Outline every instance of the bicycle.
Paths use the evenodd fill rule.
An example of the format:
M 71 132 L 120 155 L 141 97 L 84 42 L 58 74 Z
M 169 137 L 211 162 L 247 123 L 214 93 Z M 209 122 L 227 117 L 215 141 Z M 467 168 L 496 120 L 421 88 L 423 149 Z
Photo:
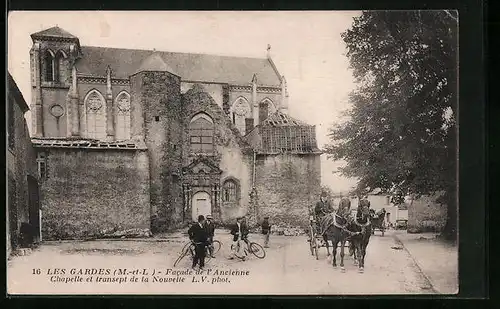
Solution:
M 231 249 L 239 259 L 245 259 L 249 252 L 250 253 L 251 253 L 257 257 L 257 258 L 262 259 L 266 256 L 266 253 L 264 249 L 260 244 L 253 242 L 251 242 L 246 239 L 244 239 L 245 244 L 244 251 L 244 255 L 239 255 L 241 241 L 238 241 L 236 245 L 237 246 L 236 250 L 233 250 L 235 245 L 236 244 L 231 244 Z
M 188 255 L 190 255 L 192 259 L 193 257 L 194 259 L 195 251 L 195 245 L 192 241 L 188 241 L 183 247 L 179 256 L 174 263 L 173 267 L 175 267 Z M 213 250 L 212 251 L 212 255 L 214 255 L 219 251 L 222 246 L 221 242 L 217 240 L 213 240 L 212 244 L 208 245 L 205 246 L 205 251 L 206 253 L 205 258 L 205 262 L 208 263 L 211 259 L 212 258 L 210 254 L 209 246 L 212 246 Z

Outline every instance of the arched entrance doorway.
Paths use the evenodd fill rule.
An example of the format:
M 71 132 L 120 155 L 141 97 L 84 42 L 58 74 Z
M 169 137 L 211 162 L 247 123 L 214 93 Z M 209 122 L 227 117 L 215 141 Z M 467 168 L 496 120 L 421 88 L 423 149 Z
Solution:
M 203 191 L 198 191 L 200 192 L 195 193 L 192 199 L 192 219 L 193 221 L 197 221 L 199 215 L 203 215 L 205 216 L 209 214 L 211 214 L 211 198 L 209 194 L 207 192 Z

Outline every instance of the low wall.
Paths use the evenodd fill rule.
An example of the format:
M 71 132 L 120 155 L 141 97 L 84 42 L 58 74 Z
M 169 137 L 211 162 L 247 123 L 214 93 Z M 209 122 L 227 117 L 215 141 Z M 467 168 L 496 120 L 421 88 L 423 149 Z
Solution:
M 105 236 L 125 236 L 130 229 L 146 231 L 150 230 L 149 172 L 147 152 L 139 150 L 109 150 L 45 148 L 39 148 L 38 151 L 44 151 L 47 159 L 47 177 L 43 182 L 41 187 L 42 221 L 42 233 L 44 240 L 65 239 L 78 239 Z

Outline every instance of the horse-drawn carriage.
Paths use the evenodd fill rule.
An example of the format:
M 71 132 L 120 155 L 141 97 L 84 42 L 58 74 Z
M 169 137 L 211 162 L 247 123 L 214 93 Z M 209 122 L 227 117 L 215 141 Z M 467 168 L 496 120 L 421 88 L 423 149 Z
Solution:
M 348 256 L 353 256 L 355 265 L 358 265 L 359 272 L 363 272 L 366 249 L 373 230 L 371 220 L 372 217 L 369 212 L 369 201 L 365 199 L 360 200 L 357 209 L 350 209 L 351 203 L 349 199 L 345 198 L 340 201 L 337 211 L 327 213 L 317 219 L 320 222 L 316 222 L 316 216 L 311 211 L 309 219 L 309 243 L 311 254 L 318 259 L 318 252 L 320 247 L 325 247 L 329 257 L 330 253 L 329 247 L 332 251 L 331 259 L 333 267 L 337 267 L 337 260 L 336 258 L 338 245 L 340 244 L 340 268 L 342 272 L 346 271 L 344 265 L 345 248 L 348 247 Z
M 323 248 L 334 247 L 331 243 L 327 245 L 323 236 L 318 230 L 318 224 L 313 214 L 309 215 L 309 229 L 308 233 L 309 239 L 309 244 L 311 255 L 315 256 L 317 261 L 319 258 L 318 254 L 319 248 Z M 350 243 L 348 239 L 345 244 L 345 247 L 350 249 Z M 355 216 L 356 210 L 352 210 L 353 215 Z M 350 255 L 352 255 L 351 253 L 350 251 Z
M 384 236 L 386 228 L 385 221 L 386 210 L 383 207 L 381 210 L 376 212 L 372 209 L 370 210 L 371 214 L 372 234 L 373 235 L 375 234 L 375 230 L 377 230 L 381 232 L 381 236 Z

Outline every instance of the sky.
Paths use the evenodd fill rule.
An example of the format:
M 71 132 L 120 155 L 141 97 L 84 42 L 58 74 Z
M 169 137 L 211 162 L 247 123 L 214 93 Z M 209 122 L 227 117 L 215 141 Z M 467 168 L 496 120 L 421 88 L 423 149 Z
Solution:
M 218 12 L 214 11 L 196 12 L 172 12 L 150 11 L 146 12 L 76 11 L 36 11 L 10 12 L 8 19 L 8 69 L 29 105 L 31 99 L 30 82 L 29 53 L 32 43 L 30 34 L 58 25 L 79 38 L 81 45 L 139 49 L 154 49 L 163 51 L 200 53 L 233 56 L 265 58 L 267 46 L 271 45 L 271 56 L 279 71 L 287 80 L 289 96 L 289 115 L 316 126 L 318 145 L 321 149 L 328 141 L 328 128 L 339 121 L 341 112 L 349 107 L 348 94 L 355 86 L 347 58 L 345 46 L 340 35 L 351 26 L 354 17 L 361 13 L 356 11 L 258 12 Z M 334 172 L 344 163 L 328 160 L 326 155 L 321 155 L 322 184 L 330 187 L 334 192 L 347 191 L 357 182 L 353 179 L 347 179 Z M 26 117 L 31 126 L 29 111 Z

